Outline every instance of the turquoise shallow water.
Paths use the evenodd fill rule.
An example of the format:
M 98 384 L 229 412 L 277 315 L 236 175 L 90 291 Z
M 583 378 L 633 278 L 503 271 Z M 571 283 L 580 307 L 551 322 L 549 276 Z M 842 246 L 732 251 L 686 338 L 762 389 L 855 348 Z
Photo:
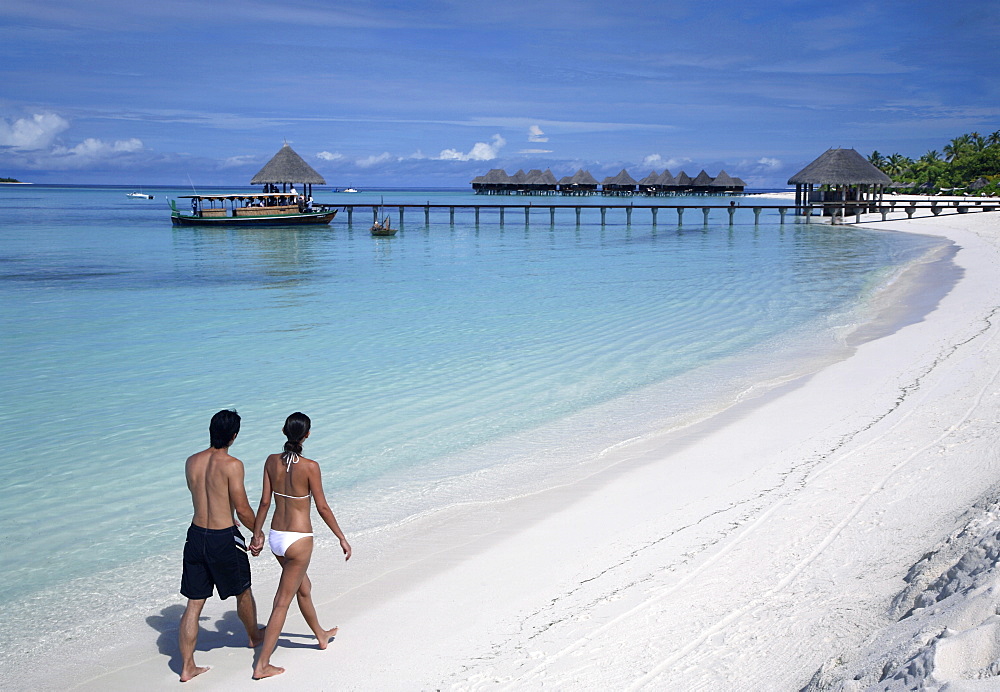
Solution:
M 93 574 L 179 553 L 191 511 L 183 477 L 183 458 L 207 445 L 207 421 L 217 409 L 236 406 L 244 428 L 232 452 L 246 461 L 251 502 L 255 507 L 263 458 L 281 447 L 281 422 L 290 411 L 304 410 L 315 422 L 307 453 L 323 462 L 326 489 L 347 532 L 376 528 L 446 503 L 516 490 L 519 478 L 539 482 L 623 437 L 641 435 L 731 399 L 759 378 L 778 376 L 798 358 L 835 348 L 846 327 L 865 319 L 866 301 L 904 266 L 940 245 L 937 239 L 818 224 L 777 223 L 777 215 L 738 214 L 731 228 L 722 211 L 706 226 L 698 213 L 687 225 L 637 212 L 628 226 L 623 214 L 585 211 L 578 226 L 572 211 L 535 215 L 527 226 L 520 211 L 509 213 L 503 226 L 485 212 L 477 228 L 471 213 L 436 213 L 428 228 L 419 212 L 410 212 L 397 237 L 373 239 L 366 230 L 370 213 L 356 215 L 353 230 L 342 213 L 329 228 L 245 229 L 171 228 L 165 197 L 184 190 L 149 189 L 155 201 L 126 199 L 123 188 L 0 187 L 0 377 L 3 383 L 0 426 L 8 451 L 0 472 L 5 497 L 0 520 L 10 536 L 43 535 L 28 551 L 0 551 L 0 611 Z M 523 203 L 460 192 L 384 192 L 386 202 Z M 369 202 L 380 195 L 318 193 L 318 201 Z M 178 572 L 149 577 L 171 584 L 180 577 Z M 587 204 L 622 202 L 589 198 Z

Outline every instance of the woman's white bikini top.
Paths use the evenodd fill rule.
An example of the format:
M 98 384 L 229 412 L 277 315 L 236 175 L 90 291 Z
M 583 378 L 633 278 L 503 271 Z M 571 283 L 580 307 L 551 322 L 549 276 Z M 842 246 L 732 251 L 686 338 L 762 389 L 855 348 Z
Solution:
M 291 464 L 297 464 L 299 460 L 299 455 L 294 452 L 290 452 L 285 452 L 281 455 L 282 459 L 286 464 L 286 473 L 290 472 Z M 309 499 L 310 494 L 303 496 L 292 496 L 283 494 L 272 490 L 273 494 L 289 499 Z

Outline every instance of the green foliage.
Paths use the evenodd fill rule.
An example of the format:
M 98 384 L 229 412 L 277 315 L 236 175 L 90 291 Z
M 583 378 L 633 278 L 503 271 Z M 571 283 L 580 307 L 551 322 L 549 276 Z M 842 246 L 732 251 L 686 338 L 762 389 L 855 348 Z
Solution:
M 20 182 L 20 181 L 14 178 L 12 178 L 0 177 L 0 183 L 16 183 Z
M 870 162 L 892 178 L 894 182 L 911 183 L 918 185 L 929 183 L 934 189 L 948 192 L 961 193 L 978 179 L 984 178 L 990 183 L 980 190 L 970 191 L 977 195 L 1000 194 L 1000 130 L 985 136 L 977 132 L 965 134 L 955 138 L 943 146 L 941 151 L 931 150 L 915 160 L 897 153 L 887 156 L 875 151 L 867 158 Z

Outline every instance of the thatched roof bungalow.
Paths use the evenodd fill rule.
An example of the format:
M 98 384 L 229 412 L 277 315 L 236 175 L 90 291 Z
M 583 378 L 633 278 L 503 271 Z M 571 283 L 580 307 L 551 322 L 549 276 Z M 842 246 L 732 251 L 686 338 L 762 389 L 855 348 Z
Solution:
M 796 185 L 796 213 L 804 213 L 808 203 L 855 201 L 863 202 L 880 200 L 885 187 L 892 183 L 891 178 L 877 168 L 854 149 L 831 148 L 789 179 L 787 183 Z M 855 213 L 853 208 L 843 208 L 843 214 Z M 829 209 L 824 209 L 824 213 L 832 213 Z
M 712 187 L 713 179 L 703 168 L 696 177 L 691 182 L 691 186 L 692 192 L 701 193 L 707 193 L 713 191 Z
M 626 169 L 622 169 L 616 176 L 606 178 L 602 183 L 602 190 L 604 194 L 617 195 L 633 195 L 638 185 L 637 181 L 633 179 Z
M 313 184 L 326 185 L 326 180 L 307 163 L 285 142 L 282 147 L 258 173 L 250 181 L 251 185 L 265 185 L 265 192 L 278 192 L 278 185 L 282 186 L 281 192 L 288 192 L 288 186 L 293 186 L 297 183 L 301 185 L 303 195 L 311 196 L 311 188 Z
M 487 194 L 491 195 L 502 194 L 509 194 L 514 187 L 510 177 L 503 169 L 492 169 L 484 176 L 478 176 L 472 182 L 472 186 L 476 194 Z
M 735 192 L 742 193 L 745 189 L 745 184 L 742 180 L 732 177 L 722 169 L 719 174 L 713 180 L 712 185 L 713 191 L 720 193 L 731 193 Z
M 560 182 L 560 190 L 563 194 L 580 195 L 587 195 L 596 194 L 598 187 L 598 182 L 589 171 L 579 169 L 570 179 L 567 185 Z
M 673 184 L 666 187 L 665 189 L 670 191 L 681 192 L 690 191 L 692 186 L 693 181 L 691 177 L 682 170 L 675 178 Z
M 655 189 L 659 175 L 653 170 L 645 177 L 638 181 L 638 188 L 640 193 L 645 194 L 650 194 Z

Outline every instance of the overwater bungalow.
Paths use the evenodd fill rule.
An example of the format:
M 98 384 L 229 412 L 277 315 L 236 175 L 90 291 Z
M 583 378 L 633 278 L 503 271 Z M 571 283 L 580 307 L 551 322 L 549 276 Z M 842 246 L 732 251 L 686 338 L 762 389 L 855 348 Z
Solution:
M 742 193 L 746 188 L 743 180 L 731 176 L 723 170 L 714 179 L 702 170 L 694 180 L 681 170 L 676 178 L 666 169 L 660 175 L 654 170 L 637 182 L 624 168 L 615 176 L 606 177 L 600 185 L 590 172 L 581 169 L 571 176 L 565 176 L 557 180 L 550 170 L 532 169 L 526 173 L 523 169 L 511 176 L 501 169 L 493 169 L 485 175 L 476 177 L 470 183 L 477 194 L 522 194 L 539 195 L 548 194 L 629 196 L 637 193 L 649 196 L 684 194 L 725 194 Z
M 490 195 L 511 194 L 514 185 L 510 177 L 503 169 L 492 169 L 484 176 L 480 176 L 472 181 L 472 186 L 476 194 L 485 194 Z
M 652 194 L 655 189 L 659 175 L 654 170 L 638 182 L 638 193 L 647 195 Z
M 696 177 L 691 181 L 691 192 L 698 194 L 706 194 L 713 191 L 713 178 L 708 175 L 706 171 L 703 168 Z
M 717 194 L 743 193 L 745 189 L 745 184 L 741 179 L 732 177 L 722 169 L 719 174 L 713 179 L 711 187 L 713 192 Z
M 570 195 L 592 195 L 597 194 L 599 185 L 597 181 L 590 172 L 579 169 L 569 180 L 567 185 L 560 184 L 560 193 Z
M 676 186 L 676 178 L 666 168 L 658 177 L 654 188 L 653 189 L 653 194 L 658 195 L 664 195 L 672 192 L 674 187 Z
M 788 184 L 794 184 L 796 189 L 795 205 L 798 214 L 805 213 L 806 205 L 812 203 L 856 201 L 870 205 L 881 201 L 885 188 L 893 183 L 891 178 L 876 167 L 854 149 L 831 148 L 788 180 Z M 855 207 L 837 209 L 837 214 L 855 214 Z M 833 209 L 825 206 L 823 213 L 830 216 Z
M 529 176 L 528 187 L 531 194 L 543 194 L 547 195 L 556 193 L 558 187 L 558 183 L 553 173 L 548 168 L 543 172 L 535 170 L 529 172 Z
M 673 185 L 667 187 L 665 190 L 680 193 L 688 193 L 692 190 L 693 179 L 682 170 L 675 178 Z
M 617 196 L 630 196 L 634 194 L 637 188 L 638 184 L 629 174 L 624 168 L 616 176 L 605 178 L 601 185 L 603 194 Z

